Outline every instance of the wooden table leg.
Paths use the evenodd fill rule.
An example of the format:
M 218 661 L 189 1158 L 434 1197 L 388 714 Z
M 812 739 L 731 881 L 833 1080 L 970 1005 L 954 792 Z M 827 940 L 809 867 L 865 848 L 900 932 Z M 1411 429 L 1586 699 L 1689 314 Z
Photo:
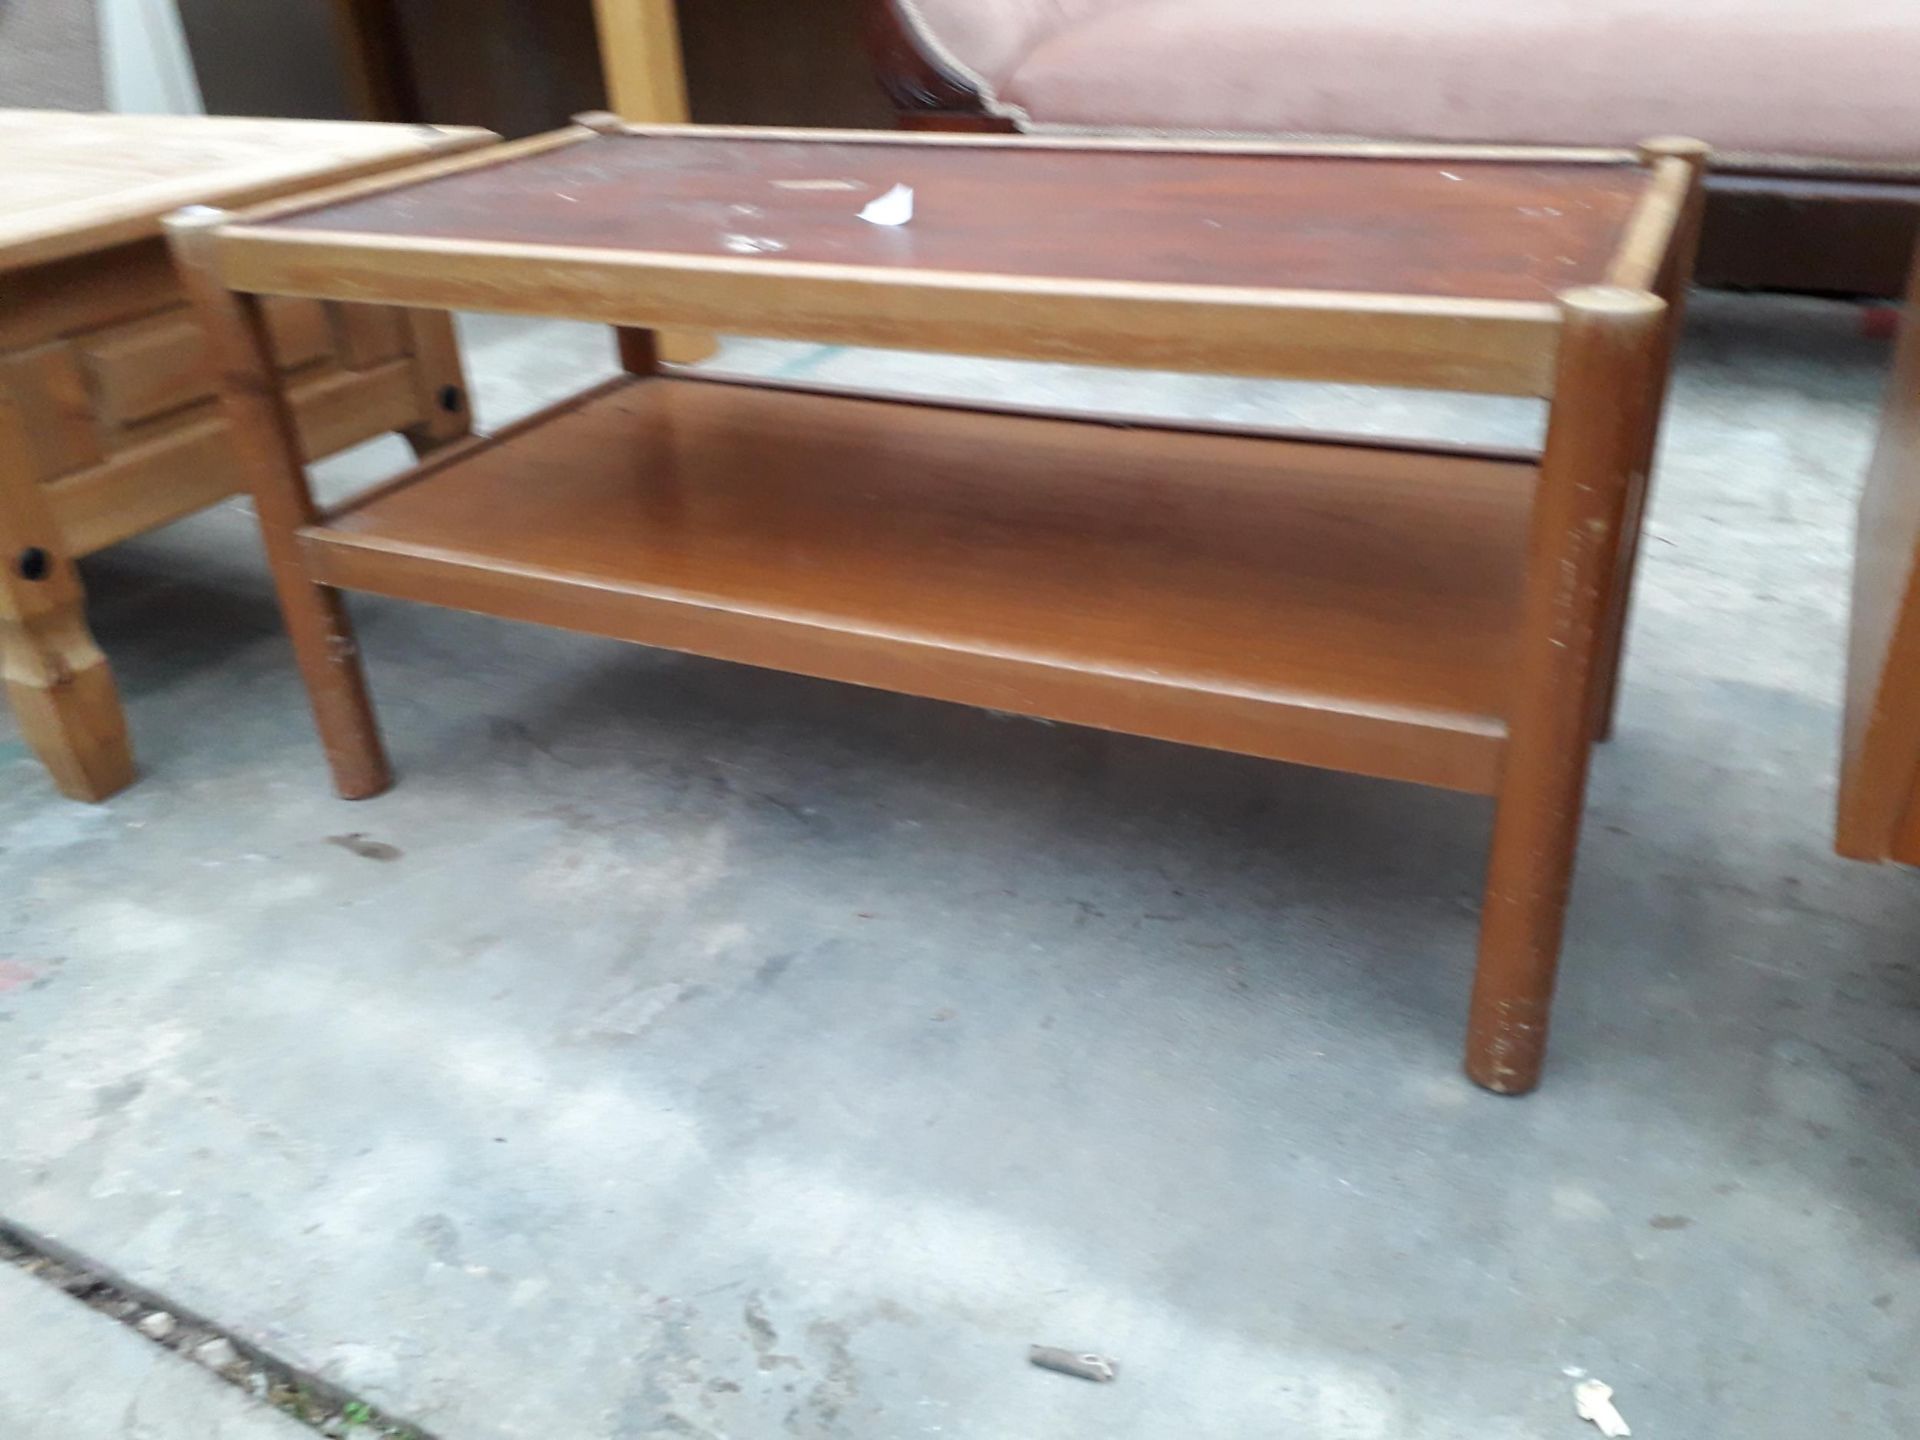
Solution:
M 256 297 L 228 292 L 217 273 L 211 228 L 229 219 L 225 212 L 196 206 L 167 219 L 169 238 L 183 285 L 204 330 L 235 449 L 254 500 L 285 623 L 294 648 L 338 794 L 349 799 L 367 798 L 388 789 L 392 778 L 370 702 L 350 620 L 339 592 L 308 580 L 296 532 L 320 518 L 304 469 L 296 425 L 278 380 L 260 304 Z
M 46 766 L 60 792 L 75 799 L 99 802 L 128 785 L 136 774 L 124 715 L 112 674 L 87 625 L 82 585 L 45 499 L 27 447 L 23 419 L 12 405 L 0 400 L 0 673 L 25 739 Z
M 660 359 L 657 332 L 649 329 L 632 327 L 614 327 L 618 356 L 623 370 L 629 374 L 641 376 L 657 373 Z
M 1606 610 L 1616 569 L 1625 507 L 1645 460 L 1648 417 L 1656 398 L 1665 303 L 1648 292 L 1594 286 L 1562 296 L 1565 319 L 1548 434 L 1530 532 L 1518 672 L 1492 843 L 1465 1064 L 1473 1081 L 1499 1093 L 1523 1094 L 1537 1085 L 1547 1038 L 1549 1013 L 1582 813 Z
M 1594 729 L 1597 740 L 1609 739 L 1613 728 L 1633 583 L 1669 381 L 1663 381 L 1644 419 L 1640 464 L 1636 470 L 1637 480 L 1627 501 L 1619 538 L 1620 557 L 1609 592 L 1600 645 L 1599 674 L 1595 687 Z M 1694 188 L 1670 247 L 1669 261 L 1658 292 L 1669 308 L 1660 334 L 1659 374 L 1670 377 L 1672 360 L 1684 320 L 1687 289 L 1695 269 L 1704 209 L 1703 177 L 1711 149 L 1702 141 L 1680 138 L 1648 142 L 1640 147 L 1641 163 L 1651 166 L 1666 156 L 1686 159 L 1694 174 Z
M 686 123 L 690 117 L 681 60 L 674 0 L 596 0 L 595 6 L 604 73 L 611 110 L 574 115 L 573 122 L 606 134 L 619 134 L 624 120 L 645 123 Z M 657 332 L 655 343 L 658 359 L 675 364 L 694 364 L 716 354 L 719 345 L 711 334 L 694 331 Z
M 440 311 L 409 309 L 401 312 L 405 319 L 415 384 L 424 419 L 402 433 L 419 457 L 472 433 L 469 392 L 451 315 Z

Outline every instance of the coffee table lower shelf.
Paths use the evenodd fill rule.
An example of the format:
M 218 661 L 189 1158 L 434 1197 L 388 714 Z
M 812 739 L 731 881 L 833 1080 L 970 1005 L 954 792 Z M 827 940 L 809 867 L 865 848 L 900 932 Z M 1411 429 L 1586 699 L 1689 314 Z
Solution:
M 1535 465 L 1516 459 L 1036 416 L 661 376 L 625 377 L 499 434 L 438 456 L 299 533 L 311 579 L 323 583 L 880 688 L 1285 760 L 1486 793 L 1496 786 L 1505 740 Z

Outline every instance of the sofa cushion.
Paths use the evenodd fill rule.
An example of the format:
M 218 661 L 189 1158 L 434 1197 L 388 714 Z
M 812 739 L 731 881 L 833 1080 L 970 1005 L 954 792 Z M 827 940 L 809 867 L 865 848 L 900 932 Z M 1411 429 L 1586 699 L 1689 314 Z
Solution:
M 977 75 L 990 98 L 1041 125 L 1493 142 L 1627 145 L 1655 134 L 1689 134 L 1708 140 L 1722 154 L 1920 167 L 1920 0 L 1449 0 L 1340 0 L 914 0 L 919 21 L 948 54 Z

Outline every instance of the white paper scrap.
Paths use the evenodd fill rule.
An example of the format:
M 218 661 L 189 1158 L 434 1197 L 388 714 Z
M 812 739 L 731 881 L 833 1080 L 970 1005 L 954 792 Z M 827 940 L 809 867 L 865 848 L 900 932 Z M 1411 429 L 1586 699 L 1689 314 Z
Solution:
M 914 209 L 914 191 L 909 185 L 897 184 L 872 201 L 859 212 L 859 218 L 877 225 L 898 226 L 907 223 L 912 217 Z
M 1577 1414 L 1582 1418 L 1591 1421 L 1608 1440 L 1615 1440 L 1632 1435 L 1630 1428 L 1612 1401 L 1613 1389 L 1599 1379 L 1587 1378 L 1574 1385 L 1574 1395 Z

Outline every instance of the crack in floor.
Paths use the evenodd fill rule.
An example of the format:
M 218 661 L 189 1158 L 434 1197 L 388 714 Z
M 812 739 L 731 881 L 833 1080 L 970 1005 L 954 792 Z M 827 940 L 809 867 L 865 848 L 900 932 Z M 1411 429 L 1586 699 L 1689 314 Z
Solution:
M 197 1365 L 223 1381 L 326 1436 L 352 1440 L 437 1440 L 423 1425 L 396 1416 L 316 1374 L 293 1365 L 254 1342 L 143 1287 L 121 1278 L 79 1253 L 0 1216 L 0 1259 L 140 1334 L 142 1338 Z

